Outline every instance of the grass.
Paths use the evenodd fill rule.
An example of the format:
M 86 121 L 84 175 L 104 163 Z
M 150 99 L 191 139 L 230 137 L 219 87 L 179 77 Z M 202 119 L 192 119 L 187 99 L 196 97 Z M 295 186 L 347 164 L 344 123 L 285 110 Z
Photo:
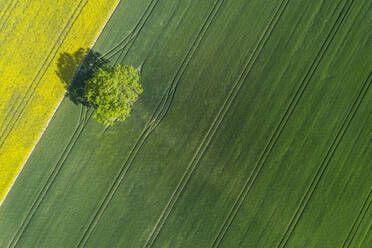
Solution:
M 100 29 L 112 11 L 116 1 L 94 1 L 94 3 L 86 1 L 59 1 L 55 3 L 48 1 L 9 1 L 1 2 L 0 23 L 0 39 L 1 45 L 0 76 L 2 80 L 0 94 L 0 200 L 2 200 L 19 171 L 51 115 L 64 94 L 65 86 L 55 72 L 58 68 L 58 58 L 60 53 L 74 51 L 81 47 L 90 47 L 98 34 Z M 64 80 L 71 81 L 74 74 L 83 57 L 81 57 L 77 64 L 69 67 L 69 72 L 64 74 Z
M 145 91 L 125 123 L 117 124 L 107 130 L 91 118 L 91 109 L 78 105 L 65 98 L 0 210 L 0 247 L 7 247 L 234 247 L 371 247 L 371 166 L 371 117 L 372 83 L 370 30 L 372 5 L 369 0 L 311 1 L 270 0 L 238 1 L 217 0 L 203 1 L 184 1 L 141 0 L 121 2 L 96 43 L 94 50 L 112 63 L 142 65 L 141 80 Z

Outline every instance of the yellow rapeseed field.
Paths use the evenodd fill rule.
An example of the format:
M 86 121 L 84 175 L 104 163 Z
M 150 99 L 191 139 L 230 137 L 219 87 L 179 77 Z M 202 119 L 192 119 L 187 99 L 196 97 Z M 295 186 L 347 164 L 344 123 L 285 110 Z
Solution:
M 13 182 L 52 114 L 65 92 L 65 88 L 57 74 L 58 68 L 58 58 L 60 54 L 67 53 L 72 54 L 80 48 L 86 48 L 91 46 L 119 0 L 61 0 L 57 1 L 45 0 L 7 0 L 0 2 L 0 203 Z M 77 64 L 67 77 L 71 80 L 77 68 Z

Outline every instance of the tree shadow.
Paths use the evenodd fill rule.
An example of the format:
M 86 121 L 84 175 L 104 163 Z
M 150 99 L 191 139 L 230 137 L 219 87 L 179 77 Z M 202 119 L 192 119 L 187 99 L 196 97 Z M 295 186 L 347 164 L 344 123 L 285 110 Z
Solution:
M 67 90 L 66 95 L 73 103 L 78 104 L 82 104 L 88 106 L 88 102 L 86 101 L 84 89 L 85 87 L 85 81 L 91 78 L 94 72 L 99 68 L 105 65 L 109 62 L 108 60 L 103 58 L 100 53 L 91 50 L 86 48 L 81 48 L 72 54 L 65 52 L 61 53 L 57 63 L 57 69 L 56 73 L 61 80 Z

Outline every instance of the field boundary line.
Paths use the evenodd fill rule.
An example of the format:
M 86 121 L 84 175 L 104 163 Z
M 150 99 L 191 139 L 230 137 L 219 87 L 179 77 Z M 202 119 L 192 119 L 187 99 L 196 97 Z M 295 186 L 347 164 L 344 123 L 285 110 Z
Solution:
M 2 205 L 10 191 L 19 175 L 22 171 L 25 165 L 35 148 L 35 147 L 41 138 L 42 135 L 45 131 L 50 122 L 54 115 L 61 103 L 64 97 L 63 96 L 53 111 L 51 116 L 47 122 L 45 127 L 43 129 L 35 144 L 32 148 L 26 159 L 21 167 L 21 168 L 17 174 L 11 185 L 4 196 L 0 203 L 0 207 Z M 1 138 L 6 130 L 6 128 L 5 128 L 0 136 L 0 150 L 3 143 L 1 143 Z M 9 125 L 12 120 L 12 117 L 11 119 L 7 126 Z M 22 101 L 21 99 L 21 105 L 22 103 L 23 99 Z M 12 107 L 14 105 L 13 103 Z M 2 141 L 5 142 L 5 141 L 6 140 Z M 27 95 L 27 92 L 26 93 Z M 26 104 L 27 106 L 27 103 Z
M 316 56 L 305 76 L 301 82 L 300 85 L 280 121 L 274 131 L 263 151 L 252 172 L 249 176 L 246 182 L 243 186 L 238 196 L 229 212 L 224 221 L 218 233 L 211 246 L 212 247 L 219 247 L 228 230 L 236 216 L 241 206 L 252 187 L 258 177 L 279 137 L 284 129 L 293 112 L 296 107 L 313 76 L 324 55 L 338 30 L 338 28 L 334 29 L 337 19 L 331 30 Z M 332 38 L 332 32 L 336 30 Z
M 6 125 L 4 129 L 0 135 L 0 149 L 10 134 L 14 127 L 14 126 L 21 116 L 29 101 L 32 99 L 33 95 L 37 88 L 41 80 L 48 69 L 50 65 L 53 61 L 57 53 L 64 42 L 69 32 L 78 18 L 83 9 L 89 1 L 87 0 L 81 0 L 78 5 L 73 12 L 73 13 L 68 20 L 64 28 L 58 37 L 56 41 L 51 50 L 44 61 L 41 67 L 38 71 L 35 76 L 25 93 L 19 104 L 15 109 L 12 115 L 10 121 Z M 86 2 L 83 4 L 81 3 L 84 1 Z
M 39 142 L 42 136 L 48 127 L 53 117 L 63 100 L 64 100 L 65 96 L 62 96 L 60 100 L 57 105 L 54 109 L 50 117 L 42 131 L 35 144 L 24 162 L 20 170 L 17 174 L 10 187 L 0 203 L 0 208 L 2 204 L 5 201 L 6 197 L 10 191 L 19 175 L 22 171 L 29 158 L 33 152 L 35 148 Z M 107 23 L 108 23 L 120 2 L 120 0 L 118 0 L 113 12 L 111 14 L 101 30 L 93 42 L 93 47 L 96 42 L 98 38 L 105 28 Z M 74 77 L 71 82 L 75 81 L 76 76 L 80 70 L 82 65 L 83 65 L 86 58 L 87 57 L 85 57 L 82 62 L 77 69 L 77 70 Z M 87 54 L 88 54 L 94 49 L 90 49 Z M 88 122 L 90 118 L 90 117 L 85 121 Z M 78 119 L 81 119 L 81 115 L 80 118 Z
M 87 124 L 86 120 L 89 120 L 88 113 L 88 108 L 83 115 L 84 118 L 80 119 L 78 124 L 74 131 L 74 132 L 69 140 L 66 145 L 55 165 L 52 171 L 49 175 L 45 183 L 37 195 L 30 208 L 25 218 L 11 241 L 7 248 L 16 247 L 23 234 L 43 201 L 61 170 L 66 160 L 70 154 L 74 146 L 78 140 L 84 129 Z
M 297 225 L 313 194 L 322 178 L 340 143 L 342 139 L 359 108 L 367 92 L 370 87 L 372 82 L 372 73 L 371 73 L 363 85 L 362 88 L 353 103 L 345 118 L 334 139 L 327 151 L 326 155 L 322 161 L 315 174 L 311 183 L 308 187 L 299 205 L 290 221 L 290 222 L 277 247 L 285 247 L 290 237 Z M 371 80 L 367 80 L 370 78 Z
M 26 229 L 32 218 L 36 212 L 53 183 L 55 179 L 58 175 L 65 161 L 69 155 L 74 145 L 77 141 L 84 130 L 94 111 L 89 114 L 89 108 L 81 107 L 78 123 L 73 134 L 67 143 L 66 147 L 63 151 L 61 156 L 52 172 L 49 176 L 46 182 L 43 186 L 41 191 L 38 194 L 26 216 L 13 239 L 16 239 L 14 246 L 16 246 L 20 238 Z M 51 116 L 39 137 L 36 143 L 32 149 L 17 176 L 18 177 L 32 153 L 39 141 L 49 125 L 55 113 L 66 96 L 63 96 L 60 101 L 54 110 Z M 92 48 L 96 42 L 98 38 L 105 28 L 107 23 L 108 23 L 120 2 L 120 0 L 118 0 L 116 5 L 92 44 Z M 75 140 L 71 146 L 67 154 L 58 169 L 58 165 L 69 144 L 73 139 L 76 133 L 81 126 L 82 127 Z M 78 74 L 87 57 L 86 55 L 85 57 L 79 66 L 72 81 L 73 82 Z M 94 49 L 90 49 L 87 54 L 88 55 Z M 12 182 L 12 187 L 16 180 L 16 179 Z M 7 193 L 9 193 L 11 188 L 10 187 Z M 0 204 L 4 201 L 6 197 L 5 196 L 3 200 Z M 83 112 L 84 109 L 86 109 L 85 114 Z M 42 192 L 45 187 L 45 193 Z M 54 171 L 58 171 L 53 175 Z M 49 180 L 51 183 L 47 185 Z M 13 241 L 9 244 L 9 248 Z M 34 209 L 35 205 L 37 207 Z
M 135 32 L 136 27 L 138 26 L 142 19 L 146 14 L 151 5 L 154 0 L 151 0 L 151 1 L 147 6 L 145 9 L 145 10 L 138 20 L 134 27 L 134 28 L 131 29 L 127 35 L 123 38 L 115 45 L 103 54 L 105 57 L 122 45 L 128 38 L 132 37 L 134 32 Z
M 107 27 L 107 23 L 110 21 L 117 10 L 118 7 L 121 2 L 121 0 L 115 0 L 117 1 L 115 6 L 113 7 L 113 11 L 111 12 L 109 16 L 106 20 L 98 34 L 92 43 L 91 47 L 88 52 L 89 55 L 89 52 L 94 52 L 94 47 L 98 39 L 103 32 Z M 83 61 L 80 65 L 78 70 L 76 71 L 78 72 L 82 65 L 85 60 L 85 57 Z M 101 57 L 106 57 L 103 55 L 101 55 Z M 75 78 L 77 74 L 76 72 L 75 76 Z
M 120 53 L 119 57 L 117 58 L 116 62 L 116 64 L 121 56 L 123 50 L 128 46 L 130 42 L 134 43 L 134 41 L 137 37 L 146 23 L 149 17 L 151 16 L 159 1 L 160 0 L 151 0 L 151 2 L 146 6 L 145 10 L 137 22 L 132 30 L 121 40 L 117 44 L 107 51 L 105 52 L 103 56 L 108 58 L 109 60 L 117 54 Z M 128 48 L 129 52 L 130 48 Z
M 20 175 L 24 168 L 31 155 L 39 142 L 42 136 L 46 130 L 50 123 L 53 118 L 54 115 L 62 102 L 64 98 L 64 97 L 60 99 L 60 100 L 56 107 L 54 109 L 50 117 L 38 138 L 35 144 L 32 148 L 26 159 L 23 164 L 21 168 L 14 179 L 11 185 L 7 191 L 3 198 L 0 202 L 0 208 L 10 191 L 14 185 L 19 175 Z
M 210 12 L 191 46 L 188 50 L 184 59 L 175 74 L 170 84 L 149 120 L 142 131 L 132 149 L 128 157 L 123 164 L 113 183 L 100 204 L 96 212 L 92 218 L 89 224 L 77 246 L 78 247 L 84 247 L 95 229 L 111 200 L 127 174 L 138 152 L 148 137 L 164 118 L 170 108 L 176 89 L 183 74 L 186 70 L 197 49 L 204 38 L 203 29 L 212 13 Z M 211 23 L 210 22 L 206 28 L 207 30 Z

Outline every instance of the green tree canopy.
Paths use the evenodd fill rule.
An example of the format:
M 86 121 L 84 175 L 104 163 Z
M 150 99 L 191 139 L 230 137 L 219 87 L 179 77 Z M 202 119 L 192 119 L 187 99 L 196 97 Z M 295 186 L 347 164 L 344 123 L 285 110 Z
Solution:
M 116 121 L 124 121 L 130 114 L 131 109 L 138 97 L 144 90 L 139 82 L 139 73 L 133 66 L 123 65 L 109 66 L 111 65 L 106 65 L 94 72 L 93 77 L 85 82 L 85 90 L 87 102 L 96 109 L 94 116 L 99 122 L 107 125 L 111 125 Z

